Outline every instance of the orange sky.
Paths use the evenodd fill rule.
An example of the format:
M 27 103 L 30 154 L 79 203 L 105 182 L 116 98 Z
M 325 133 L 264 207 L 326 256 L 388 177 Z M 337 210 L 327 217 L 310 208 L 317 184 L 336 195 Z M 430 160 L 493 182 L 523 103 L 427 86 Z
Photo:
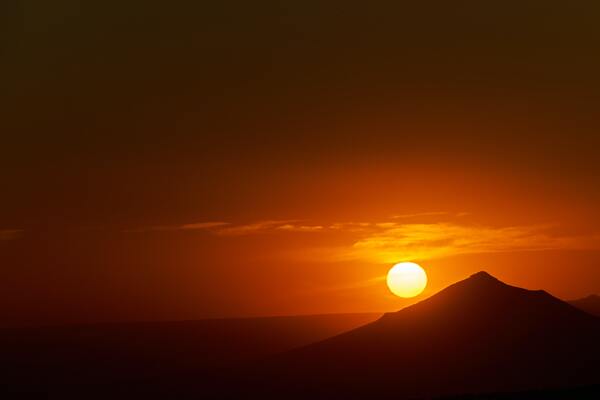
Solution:
M 0 261 L 4 299 L 0 307 L 5 325 L 75 322 L 394 310 L 408 303 L 390 294 L 382 279 L 393 262 L 409 260 L 423 264 L 431 281 L 421 298 L 482 268 L 512 284 L 545 289 L 567 300 L 600 292 L 600 185 L 598 102 L 600 98 L 597 5 L 581 7 L 545 1 L 534 7 L 497 2 L 466 1 L 464 8 L 441 4 L 433 15 L 425 6 L 391 3 L 365 9 L 362 2 L 345 1 L 342 8 L 311 1 L 285 5 L 275 1 L 241 2 L 233 8 L 218 4 L 166 8 L 160 2 L 136 1 L 83 4 L 65 0 L 13 10 L 8 28 L 7 73 L 2 76 L 3 132 L 7 133 L 1 149 Z

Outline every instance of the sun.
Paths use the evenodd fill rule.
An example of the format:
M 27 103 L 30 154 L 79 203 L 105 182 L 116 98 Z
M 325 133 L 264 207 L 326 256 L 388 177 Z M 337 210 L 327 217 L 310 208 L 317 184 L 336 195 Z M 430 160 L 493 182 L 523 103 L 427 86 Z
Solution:
M 395 265 L 390 269 L 387 275 L 387 284 L 391 292 L 399 297 L 408 298 L 414 297 L 420 294 L 425 288 L 427 284 L 427 276 L 425 270 L 417 264 L 412 262 L 403 262 Z

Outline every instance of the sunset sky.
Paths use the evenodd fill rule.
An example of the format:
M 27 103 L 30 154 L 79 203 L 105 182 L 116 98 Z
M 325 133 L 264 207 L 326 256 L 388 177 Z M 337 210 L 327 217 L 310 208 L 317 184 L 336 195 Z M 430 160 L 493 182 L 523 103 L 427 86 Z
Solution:
M 600 292 L 600 120 L 597 115 L 600 104 L 600 4 L 584 1 L 495 1 L 415 2 L 381 1 L 367 8 L 359 1 L 223 1 L 212 4 L 148 1 L 21 0 L 2 6 L 0 21 L 1 86 L 0 215 L 1 326 L 129 320 L 167 320 L 241 316 L 307 314 L 396 310 L 482 269 L 511 284 L 544 290 L 568 300 Z M 430 284 L 421 296 L 407 301 L 391 295 L 384 282 L 387 270 L 399 261 L 416 261 L 427 270 Z

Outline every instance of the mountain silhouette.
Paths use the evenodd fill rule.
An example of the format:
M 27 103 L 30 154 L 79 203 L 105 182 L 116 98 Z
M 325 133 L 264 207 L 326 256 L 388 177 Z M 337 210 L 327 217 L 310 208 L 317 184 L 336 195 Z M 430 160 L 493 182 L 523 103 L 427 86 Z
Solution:
M 248 390 L 263 390 L 264 394 L 317 398 L 323 397 L 368 398 L 379 396 L 401 398 L 425 398 L 454 395 L 513 392 L 531 390 L 564 388 L 600 384 L 600 320 L 541 290 L 533 291 L 507 285 L 485 272 L 479 272 L 464 280 L 450 286 L 430 298 L 394 313 L 388 313 L 375 322 L 321 342 L 287 352 L 267 361 L 244 381 Z
M 0 391 L 67 398 L 311 398 L 394 398 L 401 399 L 450 397 L 487 398 L 597 398 L 600 393 L 600 319 L 541 290 L 533 291 L 508 285 L 484 272 L 479 272 L 416 304 L 379 317 L 367 314 L 118 324 L 8 330 L 0 331 Z
M 576 300 L 570 301 L 569 303 L 574 306 L 580 309 L 589 313 L 600 317 L 600 296 L 596 295 L 591 295 L 584 298 Z

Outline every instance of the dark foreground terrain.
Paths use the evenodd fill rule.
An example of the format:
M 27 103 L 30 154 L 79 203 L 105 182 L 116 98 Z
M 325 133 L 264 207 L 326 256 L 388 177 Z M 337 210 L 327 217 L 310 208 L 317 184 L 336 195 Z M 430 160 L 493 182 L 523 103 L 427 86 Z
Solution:
M 376 320 L 382 314 L 370 314 L 366 313 L 284 317 L 226 319 L 211 319 L 195 321 L 122 323 L 0 330 L 0 390 L 13 393 L 61 393 L 79 390 L 125 387 L 152 385 L 157 379 L 161 384 L 182 376 L 195 375 L 204 376 L 209 371 L 235 366 L 328 338 Z
M 507 399 L 520 398 L 600 398 L 600 318 L 556 298 L 543 291 L 531 291 L 507 285 L 484 272 L 480 272 L 415 305 L 377 319 L 377 315 L 350 315 L 203 321 L 174 323 L 125 324 L 33 330 L 5 330 L 2 334 L 2 387 L 5 395 L 41 397 L 118 398 L 439 398 Z

